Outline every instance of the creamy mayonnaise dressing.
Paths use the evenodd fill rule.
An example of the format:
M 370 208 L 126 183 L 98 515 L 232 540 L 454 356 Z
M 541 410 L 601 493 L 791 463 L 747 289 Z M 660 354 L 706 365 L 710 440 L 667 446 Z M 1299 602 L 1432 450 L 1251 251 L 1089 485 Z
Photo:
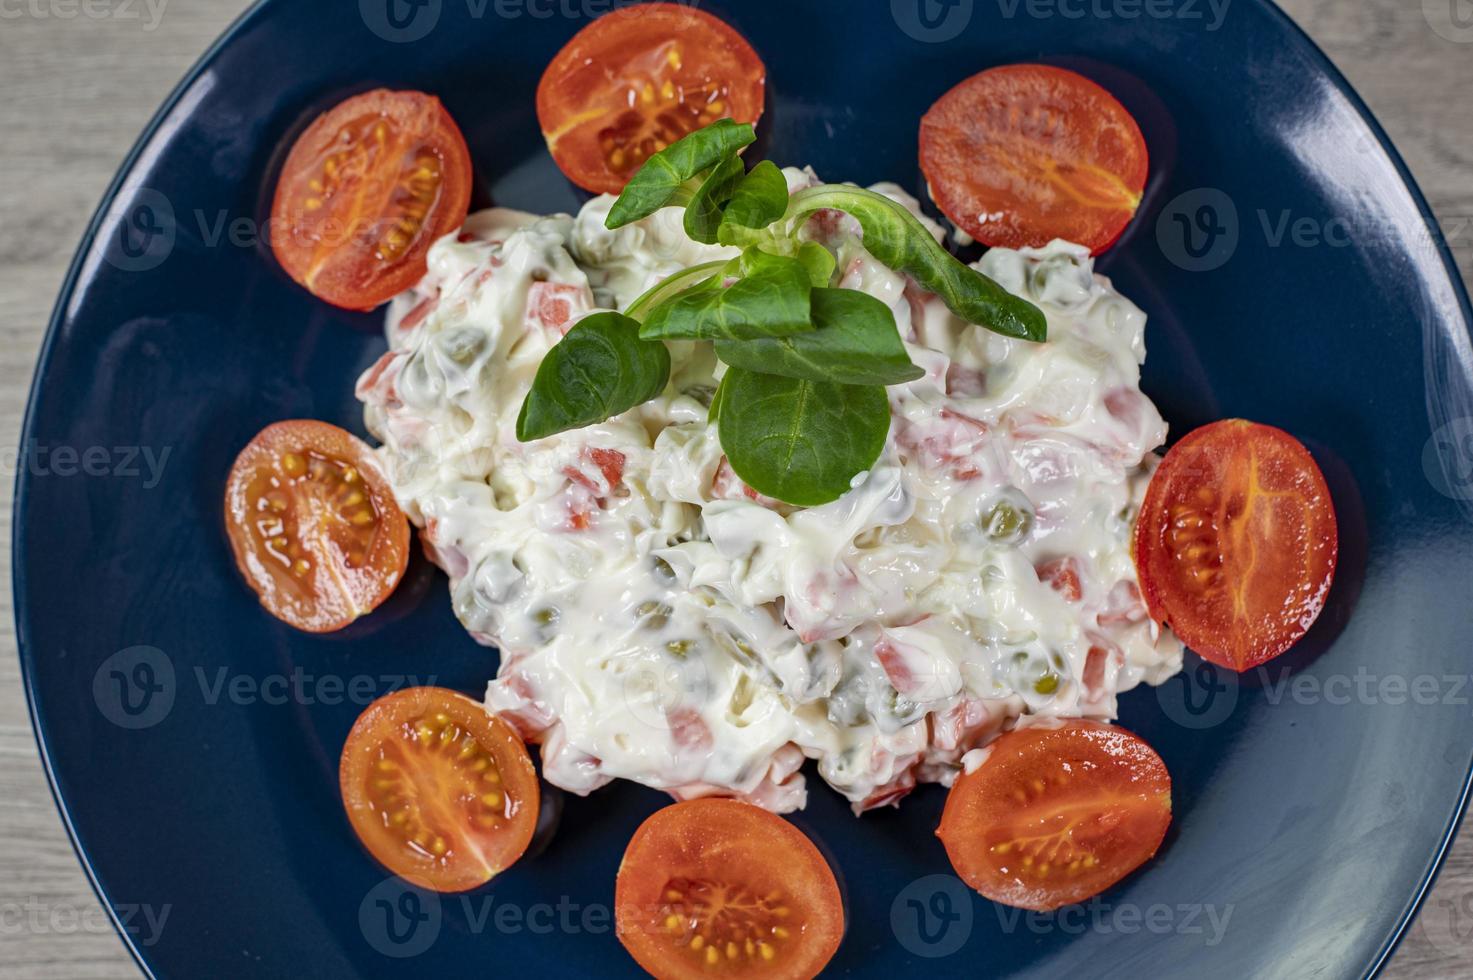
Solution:
M 545 778 L 579 794 L 624 777 L 685 797 L 734 793 L 781 812 L 805 805 L 804 758 L 859 810 L 897 800 L 918 782 L 951 783 L 967 755 L 1005 728 L 1063 717 L 1113 718 L 1118 692 L 1165 679 L 1181 667 L 1181 645 L 1147 620 L 1129 550 L 1130 528 L 1167 428 L 1139 387 L 1145 315 L 1093 272 L 1088 250 L 1059 241 L 1037 250 L 991 249 L 976 267 L 1047 313 L 1048 343 L 1014 341 L 960 321 L 938 299 L 868 256 L 853 218 L 820 212 L 802 232 L 835 252 L 842 284 L 886 301 L 924 378 L 889 389 L 894 422 L 882 457 L 839 501 L 807 510 L 780 505 L 748 489 L 728 466 L 706 410 L 722 369 L 707 344 L 672 343 L 673 379 L 662 397 L 608 422 L 525 445 L 515 440 L 515 419 L 541 360 L 574 321 L 593 309 L 621 308 L 670 273 L 736 252 L 689 241 L 674 208 L 613 232 L 603 227 L 612 197 L 591 200 L 576 218 L 487 210 L 432 248 L 427 277 L 389 310 L 389 352 L 357 384 L 398 498 L 451 583 L 456 614 L 475 638 L 502 651 L 485 703 L 541 745 Z M 915 201 L 891 184 L 876 189 L 919 213 Z M 787 170 L 793 190 L 816 183 L 811 171 Z

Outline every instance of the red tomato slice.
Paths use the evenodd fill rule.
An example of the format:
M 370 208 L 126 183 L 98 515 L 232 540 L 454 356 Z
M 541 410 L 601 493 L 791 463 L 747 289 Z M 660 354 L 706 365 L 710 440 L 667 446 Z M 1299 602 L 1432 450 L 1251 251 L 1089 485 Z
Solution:
M 1191 649 L 1216 664 L 1242 672 L 1282 654 L 1304 635 L 1320 613 L 1332 583 L 1339 548 L 1336 516 L 1325 479 L 1306 447 L 1280 429 L 1241 420 L 1226 420 L 1195 430 L 1173 447 L 1153 476 L 1134 530 L 1133 551 L 1144 599 L 1153 619 L 1169 625 Z
M 483 884 L 521 858 L 532 838 L 538 820 L 539 788 L 535 769 L 521 740 L 504 721 L 470 698 L 444 688 L 424 687 L 403 690 L 377 700 L 359 717 L 348 737 L 340 763 L 340 789 L 351 826 L 371 855 L 393 873 L 418 886 L 442 892 L 461 892 Z
M 743 123 L 756 123 L 764 110 L 766 67 L 748 42 L 725 22 L 694 7 L 675 3 L 644 3 L 620 8 L 592 22 L 575 36 L 546 69 L 537 92 L 537 111 L 543 135 L 556 163 L 571 181 L 592 192 L 617 194 L 649 156 L 695 130 L 727 117 Z
M 1033 727 L 1008 731 L 992 743 L 980 767 L 958 777 L 950 791 L 937 832 L 959 877 L 985 897 L 1003 904 L 1042 912 L 1089 899 L 1125 877 L 1155 854 L 1171 821 L 1170 777 L 1160 758 L 1144 741 L 1122 728 L 1078 719 L 1055 728 Z
M 812 842 L 783 818 L 749 803 L 708 797 L 675 804 L 656 812 L 638 829 L 626 850 L 616 881 L 616 924 L 619 938 L 642 968 L 661 980 L 725 977 L 759 978 L 763 980 L 803 980 L 816 976 L 837 950 L 845 926 L 842 902 L 832 870 Z
M 425 273 L 427 252 L 434 241 L 463 225 L 471 197 L 472 161 L 462 133 L 437 98 L 420 92 L 376 90 L 350 98 L 315 120 L 294 144 L 278 180 L 271 222 L 271 244 L 280 264 L 294 280 L 325 301 L 346 308 L 370 310 L 417 283 Z
M 269 612 L 288 624 L 308 632 L 327 632 L 342 628 L 381 604 L 402 580 L 409 554 L 408 522 L 396 502 L 387 479 L 368 446 L 344 430 L 324 422 L 301 420 L 275 423 L 260 432 L 238 456 L 229 475 L 225 496 L 226 529 L 239 569 Z
M 1149 170 L 1146 143 L 1134 119 L 1108 91 L 1074 72 L 1046 65 L 1024 64 L 993 68 L 967 79 L 938 100 L 923 118 L 920 131 L 920 162 L 936 204 L 958 227 L 987 246 L 1039 247 L 1058 237 L 1088 247 L 1096 255 L 1116 242 L 1139 206 Z

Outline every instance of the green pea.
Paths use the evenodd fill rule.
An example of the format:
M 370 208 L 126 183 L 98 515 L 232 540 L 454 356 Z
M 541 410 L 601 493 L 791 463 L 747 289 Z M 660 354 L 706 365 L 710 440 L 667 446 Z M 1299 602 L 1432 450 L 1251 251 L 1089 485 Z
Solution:
M 535 632 L 538 642 L 546 644 L 556 636 L 560 615 L 559 611 L 556 607 L 546 606 L 532 612 L 530 617 L 537 627 Z
M 463 366 L 468 366 L 477 358 L 485 347 L 486 339 L 482 332 L 467 328 L 463 328 L 446 332 L 440 337 L 439 344 L 452 361 Z
M 665 585 L 673 585 L 678 582 L 678 578 L 672 566 L 662 558 L 655 556 L 652 561 L 653 574 L 656 580 Z
M 655 601 L 646 601 L 636 608 L 636 616 L 644 627 L 651 630 L 661 630 L 668 624 L 672 611 L 670 607 Z
M 920 707 L 918 703 L 902 695 L 896 690 L 891 688 L 884 697 L 885 706 L 892 717 L 902 724 L 910 724 L 920 716 Z
M 1050 697 L 1059 691 L 1062 685 L 1066 665 L 1062 656 L 1055 650 L 1042 654 L 1027 650 L 1018 650 L 1009 657 L 1012 665 L 1012 682 L 1014 689 L 1020 692 L 1029 689 L 1041 697 Z
M 998 500 L 983 514 L 982 527 L 987 536 L 995 542 L 1002 544 L 1013 544 L 1022 541 L 1031 531 L 1034 519 L 1032 511 L 1023 506 L 1016 505 L 1008 500 Z

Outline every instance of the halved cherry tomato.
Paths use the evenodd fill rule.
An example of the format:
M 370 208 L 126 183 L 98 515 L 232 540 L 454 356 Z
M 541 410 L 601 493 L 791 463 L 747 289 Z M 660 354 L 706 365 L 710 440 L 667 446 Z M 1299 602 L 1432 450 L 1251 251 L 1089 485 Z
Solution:
M 938 832 L 958 876 L 984 896 L 1002 904 L 1043 912 L 1088 899 L 1125 877 L 1155 854 L 1171 821 L 1170 777 L 1160 758 L 1144 741 L 1122 728 L 1078 719 L 1056 727 L 1030 727 L 1007 732 L 994 741 L 979 768 L 958 777 L 949 793 Z
M 1046 65 L 1022 64 L 989 69 L 962 82 L 936 102 L 921 121 L 920 162 L 936 204 L 957 226 L 985 245 L 1010 247 L 1041 246 L 1058 237 L 1083 245 L 1098 255 L 1118 239 L 1139 206 L 1149 170 L 1146 143 L 1134 119 L 1108 91 L 1074 72 Z
M 348 736 L 340 764 L 340 790 L 352 828 L 371 855 L 391 872 L 418 886 L 442 892 L 460 892 L 480 886 L 521 858 L 537 825 L 540 793 L 535 770 L 522 741 L 508 725 L 472 699 L 444 688 L 424 687 L 405 689 L 377 700 L 360 716 Z
M 643 3 L 618 9 L 590 23 L 569 42 L 544 71 L 537 93 L 537 111 L 543 135 L 558 166 L 571 181 L 592 192 L 618 194 L 639 167 L 654 153 L 691 132 L 726 116 L 743 123 L 756 123 L 765 105 L 765 66 L 750 44 L 725 22 L 694 7 L 676 3 Z
M 706 798 L 674 804 L 655 813 L 638 829 L 626 850 L 616 881 L 616 925 L 619 938 L 642 968 L 661 980 L 719 977 L 803 980 L 817 975 L 837 950 L 845 926 L 842 902 L 833 872 L 812 842 L 783 818 L 751 804 L 730 799 Z
M 472 164 L 464 136 L 437 98 L 420 92 L 376 90 L 350 98 L 315 120 L 293 145 L 278 182 L 271 221 L 271 244 L 279 262 L 294 280 L 325 301 L 349 309 L 372 309 L 418 282 L 426 272 L 426 255 L 434 241 L 464 224 L 471 196 Z
M 1302 637 L 1320 613 L 1332 583 L 1338 553 L 1338 528 L 1325 478 L 1304 446 L 1282 430 L 1241 420 L 1225 420 L 1193 431 L 1170 450 L 1151 480 L 1136 524 L 1133 551 L 1143 596 L 1153 619 L 1169 625 L 1186 644 L 1207 660 L 1243 672 L 1283 653 Z
M 275 423 L 262 430 L 237 457 L 229 475 L 225 496 L 226 529 L 240 571 L 270 613 L 290 625 L 310 633 L 338 630 L 380 605 L 403 578 L 409 554 L 409 524 L 395 500 L 386 477 L 368 446 L 342 429 L 321 421 L 301 420 Z

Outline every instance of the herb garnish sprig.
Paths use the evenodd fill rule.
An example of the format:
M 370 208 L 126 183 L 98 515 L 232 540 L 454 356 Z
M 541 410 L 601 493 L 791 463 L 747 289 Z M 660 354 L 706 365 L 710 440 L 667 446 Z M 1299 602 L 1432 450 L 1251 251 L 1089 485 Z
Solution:
M 924 373 L 910 361 L 889 307 L 863 291 L 831 287 L 837 264 L 829 249 L 797 237 L 807 217 L 821 210 L 839 210 L 858 220 L 865 249 L 883 264 L 912 278 L 963 319 L 1009 337 L 1040 342 L 1047 336 L 1043 312 L 950 255 L 906 208 L 880 194 L 848 185 L 818 185 L 790 195 L 782 171 L 766 160 L 747 172 L 738 154 L 756 138 L 751 126 L 723 119 L 689 135 L 649 158 L 611 208 L 605 224 L 614 230 L 670 206 L 684 207 L 684 229 L 693 240 L 742 248 L 737 258 L 692 267 L 664 280 L 619 313 L 594 313 L 575 324 L 542 362 L 517 421 L 517 439 L 526 442 L 607 420 L 658 396 L 668 384 L 671 368 L 666 340 L 710 341 L 727 367 L 710 412 L 734 472 L 755 491 L 790 504 L 811 507 L 837 499 L 874 464 L 885 444 L 892 416 L 884 386 L 916 380 Z

